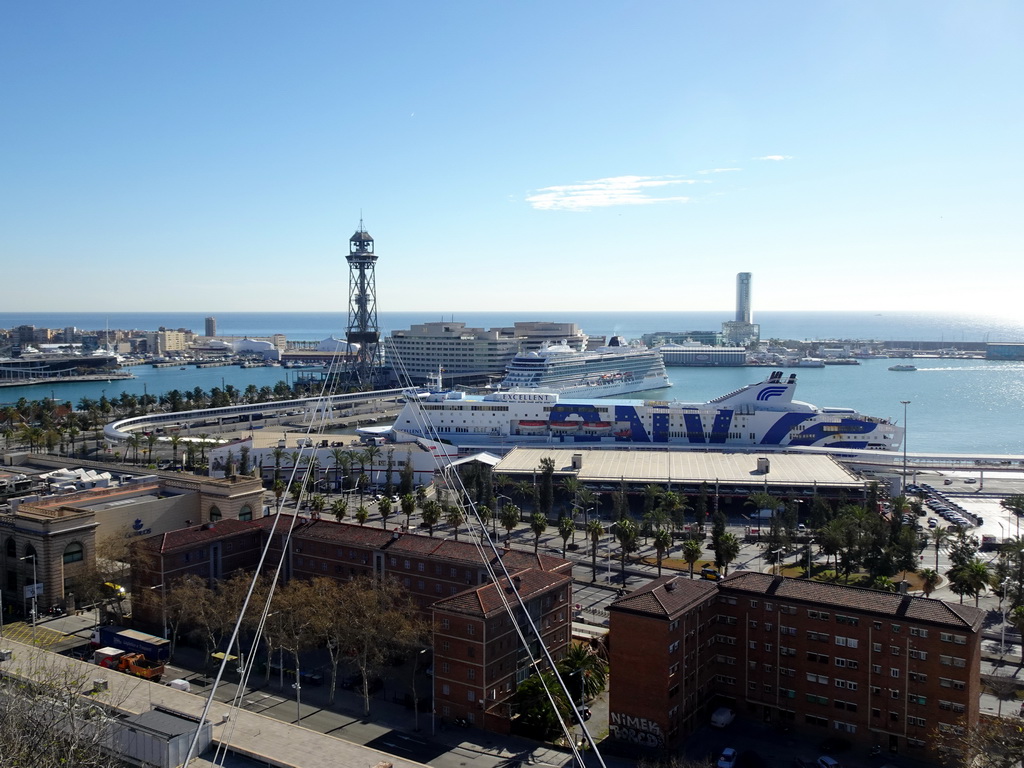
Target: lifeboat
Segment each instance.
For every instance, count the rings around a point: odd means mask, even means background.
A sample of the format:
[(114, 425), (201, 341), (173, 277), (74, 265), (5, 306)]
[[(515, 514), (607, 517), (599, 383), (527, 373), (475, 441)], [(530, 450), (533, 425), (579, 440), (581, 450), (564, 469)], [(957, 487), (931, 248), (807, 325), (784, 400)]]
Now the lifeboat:
[(562, 422), (551, 422), (550, 427), (553, 433), (566, 433), (578, 430), (579, 429), (581, 422), (577, 421), (566, 421)]
[(598, 421), (600, 422), (583, 422), (581, 429), (585, 434), (598, 435), (603, 435), (611, 432), (612, 424), (609, 422)]
[(524, 420), (520, 420), (517, 425), (517, 429), (520, 434), (539, 434), (545, 432), (547, 428), (547, 422), (542, 420), (538, 421)]

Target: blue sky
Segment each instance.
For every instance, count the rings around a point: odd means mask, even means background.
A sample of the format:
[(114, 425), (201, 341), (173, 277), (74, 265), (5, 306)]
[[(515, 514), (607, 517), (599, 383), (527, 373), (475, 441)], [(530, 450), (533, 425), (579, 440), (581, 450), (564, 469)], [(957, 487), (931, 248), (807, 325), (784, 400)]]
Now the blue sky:
[(0, 147), (0, 247), (4, 310), (344, 310), (348, 289), (347, 248), (361, 216), (376, 242), (378, 309), (395, 311), (540, 310), (730, 310), (737, 271), (753, 272), (755, 310), (949, 309), (979, 311), (1018, 306), (1022, 245), (1022, 96), (1024, 6), (1017, 2), (377, 2), (47, 3), (13, 0), (0, 5)]

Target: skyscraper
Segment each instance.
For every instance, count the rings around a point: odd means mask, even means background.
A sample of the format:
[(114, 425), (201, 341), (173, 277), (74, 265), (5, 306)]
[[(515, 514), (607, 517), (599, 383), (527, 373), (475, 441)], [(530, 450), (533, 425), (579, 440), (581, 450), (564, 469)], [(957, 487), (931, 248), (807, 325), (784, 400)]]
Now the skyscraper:
[(216, 318), (212, 316), (205, 317), (205, 336), (210, 337), (214, 337), (217, 335), (216, 324)]
[(742, 272), (737, 274), (736, 290), (737, 292), (735, 322), (742, 323), (748, 324), (752, 323), (751, 294), (751, 289), (752, 275), (748, 272)]

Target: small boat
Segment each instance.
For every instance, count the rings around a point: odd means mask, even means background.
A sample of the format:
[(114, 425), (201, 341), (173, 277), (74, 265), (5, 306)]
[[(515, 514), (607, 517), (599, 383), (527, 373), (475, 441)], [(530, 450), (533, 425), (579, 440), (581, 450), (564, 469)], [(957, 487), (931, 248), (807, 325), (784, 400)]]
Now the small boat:
[(182, 366), (184, 367), (181, 367), (178, 369), (183, 371), (186, 370), (186, 367)]
[(581, 422), (579, 421), (564, 421), (560, 422), (551, 422), (550, 425), (552, 432), (559, 433), (564, 433), (574, 431), (580, 428)]
[(888, 370), (893, 371), (914, 371), (918, 370), (916, 366), (912, 364), (898, 364), (889, 367)]

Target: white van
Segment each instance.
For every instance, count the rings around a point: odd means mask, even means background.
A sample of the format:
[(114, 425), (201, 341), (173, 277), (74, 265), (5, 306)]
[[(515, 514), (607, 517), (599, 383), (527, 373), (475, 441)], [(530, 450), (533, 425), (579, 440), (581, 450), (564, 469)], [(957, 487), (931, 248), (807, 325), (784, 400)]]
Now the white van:
[(167, 686), (172, 688), (186, 692), (190, 692), (190, 685), (189, 681), (182, 679), (175, 679), (166, 683)]

